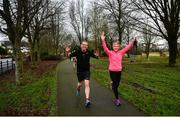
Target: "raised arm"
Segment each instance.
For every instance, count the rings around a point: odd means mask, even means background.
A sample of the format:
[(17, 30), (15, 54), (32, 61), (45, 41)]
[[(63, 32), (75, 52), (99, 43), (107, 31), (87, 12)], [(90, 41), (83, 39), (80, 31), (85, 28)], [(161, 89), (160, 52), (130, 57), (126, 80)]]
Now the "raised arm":
[(108, 48), (106, 44), (104, 33), (103, 31), (101, 34), (102, 46), (106, 54), (109, 56), (110, 52), (111, 52)]
[(123, 55), (132, 47), (134, 42), (135, 42), (136, 39), (134, 37), (125, 48), (124, 48), (120, 51)]
[(65, 50), (68, 56), (68, 58), (69, 56), (71, 60), (71, 57), (76, 57), (77, 56), (77, 52), (74, 50), (71, 52), (70, 53), (71, 49), (72, 48), (66, 47)]

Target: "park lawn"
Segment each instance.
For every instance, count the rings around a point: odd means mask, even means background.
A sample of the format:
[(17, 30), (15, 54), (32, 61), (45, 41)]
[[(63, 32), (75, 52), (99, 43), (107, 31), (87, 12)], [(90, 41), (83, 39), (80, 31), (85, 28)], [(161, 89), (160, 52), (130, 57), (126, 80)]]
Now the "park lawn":
[(0, 115), (49, 115), (56, 115), (57, 105), (56, 106), (57, 94), (57, 84), (56, 69), (56, 65), (53, 65), (53, 67), (47, 67), (48, 70), (40, 75), (38, 75), (31, 71), (27, 71), (21, 85), (19, 86), (15, 85), (13, 82), (1, 81), (0, 90)]
[[(138, 58), (136, 62), (132, 63), (128, 62), (127, 57), (125, 61), (124, 59), (123, 66), (122, 79), (120, 84), (119, 91), (120, 95), (125, 99), (149, 115), (180, 115), (180, 59), (177, 60), (177, 67), (172, 68), (168, 67), (167, 68), (168, 58), (152, 57), (151, 56), (150, 60), (146, 60), (145, 58)], [(96, 79), (98, 82), (108, 88), (110, 88), (110, 80), (108, 70), (107, 71), (108, 65), (108, 59), (106, 58), (102, 58), (98, 60), (92, 59), (91, 62), (92, 66), (91, 68), (92, 74), (92, 78)]]

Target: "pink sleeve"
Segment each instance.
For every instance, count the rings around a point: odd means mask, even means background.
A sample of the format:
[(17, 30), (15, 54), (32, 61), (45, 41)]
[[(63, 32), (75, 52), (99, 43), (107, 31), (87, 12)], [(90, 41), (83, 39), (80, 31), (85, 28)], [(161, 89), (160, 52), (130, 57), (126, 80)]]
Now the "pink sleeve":
[(105, 52), (109, 57), (111, 51), (109, 50), (106, 44), (105, 39), (103, 42), (102, 40), (102, 45)]
[(133, 38), (125, 48), (124, 48), (120, 51), (122, 54), (123, 55), (132, 47), (135, 40), (135, 38)]

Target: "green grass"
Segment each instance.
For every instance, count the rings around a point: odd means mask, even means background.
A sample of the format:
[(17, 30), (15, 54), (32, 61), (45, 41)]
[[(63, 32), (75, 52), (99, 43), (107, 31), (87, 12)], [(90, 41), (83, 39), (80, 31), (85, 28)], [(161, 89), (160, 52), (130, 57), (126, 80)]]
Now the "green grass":
[[(149, 115), (180, 115), (180, 59), (177, 59), (177, 66), (172, 68), (168, 67), (167, 68), (168, 58), (152, 57), (151, 56), (150, 60), (146, 60), (145, 58), (138, 58), (137, 62), (133, 63), (129, 63), (128, 61), (123, 62), (123, 65), (124, 69), (122, 73), (122, 79), (120, 84), (119, 91), (122, 97), (128, 101), (132, 103), (140, 109), (147, 113)], [(91, 62), (92, 66), (91, 70), (92, 72), (92, 77), (94, 78), (100, 83), (105, 86), (109, 88), (110, 86), (110, 80), (108, 70), (108, 60), (109, 59), (105, 58), (104, 59), (96, 60), (93, 59)]]
[(57, 79), (55, 75), (55, 68), (54, 68), (41, 76), (41, 77), (34, 75), (30, 72), (25, 73), (25, 77), (21, 86), (16, 86), (15, 83), (6, 82), (2, 82), (0, 86), (0, 115), (56, 115), (56, 106), (57, 86)]

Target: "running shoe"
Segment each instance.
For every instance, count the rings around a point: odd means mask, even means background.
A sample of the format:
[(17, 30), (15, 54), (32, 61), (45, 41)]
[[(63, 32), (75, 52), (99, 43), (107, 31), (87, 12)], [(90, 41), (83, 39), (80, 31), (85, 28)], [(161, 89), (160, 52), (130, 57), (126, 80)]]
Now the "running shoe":
[(120, 100), (118, 99), (116, 99), (113, 101), (116, 106), (120, 106), (122, 104)]
[(76, 92), (76, 96), (80, 96), (80, 90), (77, 90)]
[(90, 100), (87, 99), (85, 103), (85, 107), (88, 107), (86, 108), (90, 107), (91, 103)]

